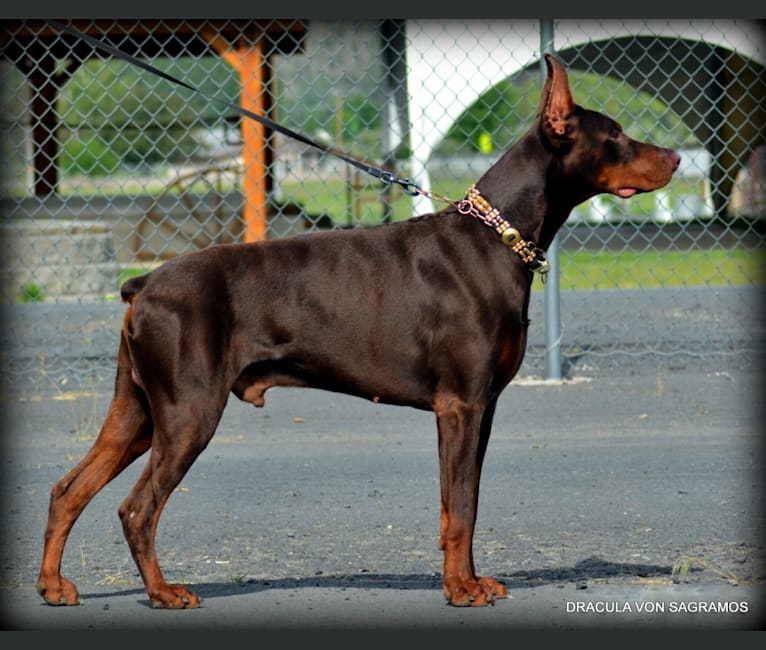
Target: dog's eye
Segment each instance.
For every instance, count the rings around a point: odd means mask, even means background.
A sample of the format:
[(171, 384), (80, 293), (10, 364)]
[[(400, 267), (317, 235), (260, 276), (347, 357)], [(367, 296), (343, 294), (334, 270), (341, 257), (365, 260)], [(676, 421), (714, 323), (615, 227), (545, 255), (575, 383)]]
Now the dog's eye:
[(613, 125), (610, 130), (609, 135), (610, 140), (614, 140), (618, 139), (622, 132), (621, 128), (617, 125)]

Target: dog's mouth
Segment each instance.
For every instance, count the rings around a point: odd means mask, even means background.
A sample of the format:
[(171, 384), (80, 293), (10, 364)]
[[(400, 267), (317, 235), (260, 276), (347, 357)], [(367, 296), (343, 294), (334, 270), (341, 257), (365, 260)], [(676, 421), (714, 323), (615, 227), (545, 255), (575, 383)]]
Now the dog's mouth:
[[(655, 191), (667, 185), (680, 164), (681, 156), (674, 151), (668, 149), (664, 151), (667, 155), (660, 158), (659, 162), (642, 173), (634, 174), (630, 177), (623, 174), (621, 179), (613, 178), (612, 186), (618, 186), (612, 193), (621, 198), (626, 199), (638, 194)], [(634, 181), (629, 185), (616, 185), (621, 181)]]
[(619, 187), (611, 193), (621, 198), (627, 199), (635, 195), (654, 191), (663, 187), (669, 182), (669, 178), (656, 181), (649, 181), (645, 187), (637, 186), (629, 186)]

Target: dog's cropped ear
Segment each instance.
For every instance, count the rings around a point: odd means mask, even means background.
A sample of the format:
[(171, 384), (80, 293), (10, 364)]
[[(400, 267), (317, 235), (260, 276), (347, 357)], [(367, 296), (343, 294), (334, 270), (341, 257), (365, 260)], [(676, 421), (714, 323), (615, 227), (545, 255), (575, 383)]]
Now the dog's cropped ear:
[(571, 93), (566, 70), (561, 62), (555, 57), (549, 54), (544, 55), (547, 67), (547, 78), (543, 89), (541, 101), (538, 113), (543, 134), (552, 146), (557, 148), (566, 141), (571, 140), (571, 126), (569, 118), (573, 111), (575, 106)]

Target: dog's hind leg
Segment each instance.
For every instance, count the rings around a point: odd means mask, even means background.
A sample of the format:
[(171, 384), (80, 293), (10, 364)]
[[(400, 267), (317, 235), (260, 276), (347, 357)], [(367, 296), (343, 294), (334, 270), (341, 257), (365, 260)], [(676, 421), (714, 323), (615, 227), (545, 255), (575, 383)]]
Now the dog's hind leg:
[(152, 448), (146, 467), (131, 492), (119, 508), (123, 531), (153, 607), (158, 608), (193, 608), (200, 605), (200, 598), (184, 586), (167, 584), (162, 573), (155, 548), (155, 538), (160, 515), (170, 495), (180, 482), (192, 464), (211, 439), (225, 407), (227, 395), (196, 394), (188, 390), (176, 401), (165, 399), (153, 401), (154, 430)]
[(37, 591), (50, 605), (75, 605), (79, 603), (79, 594), (75, 585), (61, 575), (61, 564), (65, 545), (69, 534), (75, 522), (94, 495), (133, 461), (150, 447), (152, 439), (152, 426), (148, 404), (142, 391), (134, 383), (131, 377), (131, 364), (125, 340), (122, 335), (120, 343), (114, 395), (105, 420), (95, 443), (79, 463), (63, 478), (52, 487), (47, 526), (45, 531), (43, 555), (39, 577), (36, 586)]
[(496, 400), (492, 400), (485, 408), (473, 406), (457, 399), (442, 401), (436, 409), (439, 443), (439, 455), (441, 490), (441, 532), (439, 544), (444, 553), (444, 566), (443, 587), (445, 596), (449, 604), (457, 606), (481, 606), (494, 603), (495, 598), (506, 598), (506, 590), (503, 584), (490, 577), (480, 577), (476, 575), (473, 557), (473, 536), (477, 513), (480, 477), (483, 461), (490, 435)]

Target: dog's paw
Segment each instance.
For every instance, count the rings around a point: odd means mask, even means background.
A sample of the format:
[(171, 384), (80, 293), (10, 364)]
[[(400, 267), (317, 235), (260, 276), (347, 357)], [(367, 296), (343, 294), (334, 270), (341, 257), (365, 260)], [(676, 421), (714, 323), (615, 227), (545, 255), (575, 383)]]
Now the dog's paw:
[(37, 593), (44, 599), (47, 604), (54, 606), (72, 606), (80, 604), (79, 595), (77, 588), (72, 582), (62, 577), (54, 579), (38, 579), (36, 586)]
[(507, 592), (504, 584), (490, 577), (481, 577), (474, 580), (464, 580), (454, 579), (444, 582), (444, 594), (449, 605), (460, 607), (476, 607), (494, 605), (496, 599), (502, 599), (507, 597)]
[(183, 586), (179, 585), (164, 585), (163, 587), (152, 591), (149, 595), (151, 604), (153, 608), (179, 609), (196, 608), (200, 606), (201, 600), (198, 596)]

